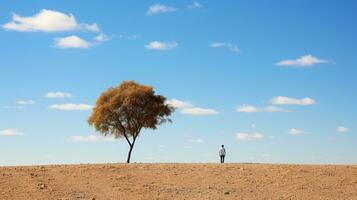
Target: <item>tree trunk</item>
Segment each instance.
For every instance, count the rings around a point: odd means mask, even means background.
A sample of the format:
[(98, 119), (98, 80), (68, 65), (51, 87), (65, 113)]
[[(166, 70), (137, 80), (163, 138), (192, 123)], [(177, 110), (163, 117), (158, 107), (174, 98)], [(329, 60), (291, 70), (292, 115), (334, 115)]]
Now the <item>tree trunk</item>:
[(129, 145), (130, 147), (127, 158), (127, 163), (130, 163), (131, 155), (132, 151), (134, 147), (134, 143), (133, 145)]
[(137, 134), (133, 136), (133, 140), (131, 144), (129, 140), (127, 140), (130, 148), (128, 153), (127, 162), (128, 163), (130, 163), (131, 155), (133, 149), (138, 135), (138, 132)]

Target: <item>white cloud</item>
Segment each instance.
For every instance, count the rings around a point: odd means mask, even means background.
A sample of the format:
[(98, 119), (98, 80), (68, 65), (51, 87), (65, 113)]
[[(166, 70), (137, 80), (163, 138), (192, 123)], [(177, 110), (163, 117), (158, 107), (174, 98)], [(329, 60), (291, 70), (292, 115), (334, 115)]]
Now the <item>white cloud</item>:
[(180, 109), (189, 108), (187, 107), (192, 107), (193, 105), (191, 103), (178, 100), (179, 99), (170, 99), (172, 100), (168, 100), (165, 102), (175, 108)]
[(136, 34), (128, 35), (121, 34), (117, 36), (121, 39), (130, 40), (136, 40), (141, 39), (141, 36)]
[(212, 115), (219, 114), (219, 112), (214, 109), (210, 109), (204, 108), (194, 107), (191, 103), (183, 101), (182, 101), (175, 99), (171, 99), (173, 100), (168, 100), (165, 102), (169, 105), (170, 105), (175, 108), (180, 110), (180, 113), (190, 115)]
[(248, 105), (240, 105), (242, 106), (238, 106), (236, 109), (237, 112), (250, 113), (260, 112), (260, 109), (254, 106)]
[(292, 98), (283, 96), (277, 96), (279, 97), (274, 97), (272, 100), (272, 104), (277, 105), (311, 105), (316, 103), (314, 99), (308, 98), (308, 97), (301, 99)]
[(44, 97), (53, 99), (56, 98), (68, 98), (72, 97), (72, 94), (71, 93), (59, 92), (49, 92), (44, 95), (46, 96)]
[(109, 36), (108, 36), (105, 34), (102, 33), (98, 35), (94, 38), (96, 42), (100, 42), (98, 43), (104, 42), (109, 40)]
[(178, 45), (179, 44), (174, 41), (168, 42), (153, 41), (151, 42), (145, 46), (146, 49), (155, 50), (168, 50), (176, 48)]
[(31, 100), (20, 100), (16, 101), (16, 104), (19, 105), (31, 105), (35, 104), (35, 101)]
[(293, 128), (292, 127), (289, 131), (289, 135), (298, 136), (298, 135), (302, 135), (304, 132), (304, 131), (299, 129)]
[(84, 104), (73, 104), (70, 103), (66, 104), (56, 104), (49, 106), (49, 109), (60, 110), (67, 111), (84, 110), (90, 110), (94, 107), (92, 105)]
[(150, 6), (146, 13), (148, 15), (153, 15), (161, 13), (165, 13), (174, 12), (177, 10), (176, 8), (160, 4), (155, 4), (151, 6)]
[(219, 112), (213, 109), (208, 109), (196, 107), (191, 107), (193, 108), (185, 108), (181, 110), (182, 115), (183, 114), (194, 115), (214, 115), (219, 114)]
[(60, 48), (75, 48), (86, 49), (90, 47), (91, 47), (92, 44), (89, 42), (75, 35), (71, 35), (73, 36), (69, 36), (61, 38), (56, 38), (54, 42), (54, 46)]
[(39, 31), (46, 32), (58, 32), (80, 30), (84, 30), (96, 32), (100, 31), (97, 24), (78, 24), (75, 18), (72, 14), (67, 14), (52, 10), (42, 9), (40, 12), (32, 16), (27, 17), (23, 17), (19, 15), (14, 13), (12, 17), (12, 21), (4, 24), (3, 28), (7, 30), (17, 31), (24, 32), (35, 32)]
[(211, 43), (210, 46), (210, 47), (215, 48), (226, 48), (230, 50), (231, 51), (238, 53), (240, 50), (238, 46), (234, 44), (222, 42), (213, 42), (215, 43)]
[(107, 137), (92, 135), (88, 135), (90, 136), (71, 136), (69, 137), (69, 141), (76, 142), (111, 142), (115, 141), (115, 138), (113, 137)]
[(204, 7), (198, 2), (196, 1), (193, 1), (191, 5), (188, 5), (188, 8), (191, 9), (196, 9)]
[(313, 56), (309, 54), (307, 55), (301, 56), (300, 58), (293, 60), (283, 60), (277, 63), (276, 64), (276, 65), (281, 66), (286, 66), (303, 67), (308, 67), (317, 64), (330, 63), (330, 61), (318, 58)]
[(257, 107), (249, 105), (240, 105), (242, 106), (238, 106), (236, 109), (237, 112), (245, 113), (249, 113), (266, 112), (272, 112), (270, 113), (279, 112), (289, 112), (289, 110), (285, 109), (270, 105), (262, 108)]
[(182, 147), (185, 149), (192, 149), (192, 146), (187, 145)]
[(236, 136), (237, 140), (258, 140), (263, 139), (266, 137), (262, 134), (257, 132), (253, 133), (238, 132)]
[(270, 113), (279, 112), (290, 112), (290, 110), (285, 109), (278, 107), (270, 105), (266, 107), (263, 109), (267, 112), (272, 112)]
[(0, 136), (18, 136), (23, 135), (23, 133), (18, 131), (17, 129), (4, 129), (6, 130), (1, 130), (0, 132)]
[(227, 44), (226, 43), (220, 42), (213, 42), (215, 43), (211, 43), (210, 46), (210, 47), (214, 48), (218, 48), (223, 47)]
[(337, 131), (341, 133), (345, 133), (350, 131), (349, 130), (348, 128), (343, 126), (339, 126), (338, 128), (337, 126)]
[(200, 139), (189, 139), (189, 142), (192, 143), (204, 143), (204, 140)]
[(22, 106), (3, 106), (2, 109), (20, 109), (20, 110), (25, 108), (25, 107), (21, 105)]
[(81, 29), (87, 30), (93, 32), (101, 32), (101, 31), (100, 29), (96, 23), (92, 23), (94, 24), (81, 24)]

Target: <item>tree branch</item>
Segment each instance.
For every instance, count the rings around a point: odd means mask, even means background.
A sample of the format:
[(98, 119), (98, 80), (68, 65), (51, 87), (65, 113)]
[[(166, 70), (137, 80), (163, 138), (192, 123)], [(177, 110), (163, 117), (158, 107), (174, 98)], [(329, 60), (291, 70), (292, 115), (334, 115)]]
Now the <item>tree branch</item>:
[(132, 145), (134, 146), (136, 140), (142, 128), (141, 125), (136, 132), (133, 137), (133, 141)]
[(120, 120), (118, 120), (120, 128), (122, 129), (122, 132), (125, 138), (129, 145), (130, 146), (134, 145), (130, 142), (130, 141), (127, 135), (126, 134), (126, 130), (124, 126), (122, 124)]

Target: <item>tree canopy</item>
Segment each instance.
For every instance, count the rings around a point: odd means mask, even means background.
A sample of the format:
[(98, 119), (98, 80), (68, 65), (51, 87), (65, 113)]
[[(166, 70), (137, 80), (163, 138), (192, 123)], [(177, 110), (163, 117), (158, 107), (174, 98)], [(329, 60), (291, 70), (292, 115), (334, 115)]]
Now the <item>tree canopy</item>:
[(94, 127), (99, 132), (105, 136), (113, 136), (116, 138), (124, 138), (130, 146), (127, 162), (130, 162), (131, 153), (137, 139), (142, 129), (148, 128), (151, 129), (156, 129), (158, 125), (160, 125), (166, 122), (171, 122), (170, 116), (174, 110), (174, 108), (167, 104), (165, 96), (156, 95), (153, 87), (142, 85), (133, 81), (125, 81), (116, 87), (111, 87), (101, 94), (97, 101), (92, 113), (87, 122)]

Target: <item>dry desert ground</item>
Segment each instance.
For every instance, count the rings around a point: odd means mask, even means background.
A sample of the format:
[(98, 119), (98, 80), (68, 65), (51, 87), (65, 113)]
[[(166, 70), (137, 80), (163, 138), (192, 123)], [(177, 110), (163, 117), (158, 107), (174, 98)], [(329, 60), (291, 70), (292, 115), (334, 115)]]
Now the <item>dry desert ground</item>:
[(255, 199), (263, 200), (268, 199), (300, 199), (304, 200), (321, 199), (335, 199), (348, 200), (357, 199), (357, 165), (285, 165), (263, 164), (142, 164), (85, 164), (81, 165), (63, 165), (16, 167), (0, 167), (0, 199), (29, 200), (39, 199), (54, 200), (74, 199), (103, 200), (115, 199), (132, 200), (140, 199), (144, 200), (159, 199), (165, 200), (176, 199), (193, 199), (206, 200), (233, 199), (237, 200), (242, 199), (248, 200)]

